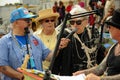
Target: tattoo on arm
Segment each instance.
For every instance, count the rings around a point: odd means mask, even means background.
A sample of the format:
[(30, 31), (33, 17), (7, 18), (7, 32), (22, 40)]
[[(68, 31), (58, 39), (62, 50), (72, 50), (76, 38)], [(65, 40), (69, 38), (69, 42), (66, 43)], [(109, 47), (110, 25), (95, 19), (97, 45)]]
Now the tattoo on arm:
[(2, 67), (2, 70), (5, 71), (6, 71), (6, 67)]
[(8, 69), (4, 66), (0, 66), (0, 72), (3, 72), (7, 70)]
[(112, 76), (105, 76), (101, 77), (101, 79), (99, 80), (120, 80), (120, 74)]
[(90, 69), (85, 70), (85, 73), (86, 75), (90, 73), (93, 73), (99, 76), (103, 74), (106, 69), (107, 65), (106, 67), (106, 59), (108, 58), (105, 58), (100, 65), (94, 67)]

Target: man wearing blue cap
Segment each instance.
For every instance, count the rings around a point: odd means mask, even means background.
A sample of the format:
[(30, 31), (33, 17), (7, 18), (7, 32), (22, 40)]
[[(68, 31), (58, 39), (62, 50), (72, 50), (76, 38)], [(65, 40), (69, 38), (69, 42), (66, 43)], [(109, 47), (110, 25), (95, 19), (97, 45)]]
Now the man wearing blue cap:
[[(37, 17), (36, 16), (29, 13), (28, 10), (22, 7), (19, 8), (14, 10), (13, 10), (10, 17), (10, 21), (12, 24), (12, 30), (7, 34), (0, 39), (0, 70), (3, 74), (4, 75), (4, 79), (2, 80), (23, 80), (24, 76), (19, 71), (18, 73), (17, 68), (21, 67), (23, 68), (32, 69), (36, 69), (42, 71), (43, 71), (42, 66), (42, 61), (46, 59), (49, 60), (51, 59), (52, 55), (51, 51), (44, 45), (40, 39), (34, 36), (29, 32), (29, 28), (32, 22), (31, 23), (31, 18)], [(61, 48), (65, 47), (69, 40), (64, 38), (60, 45), (63, 45), (59, 47)], [(30, 59), (28, 60), (27, 64), (23, 66), (24, 63), (27, 58), (26, 57), (27, 53), (28, 54)], [(32, 59), (32, 64), (31, 62)]]

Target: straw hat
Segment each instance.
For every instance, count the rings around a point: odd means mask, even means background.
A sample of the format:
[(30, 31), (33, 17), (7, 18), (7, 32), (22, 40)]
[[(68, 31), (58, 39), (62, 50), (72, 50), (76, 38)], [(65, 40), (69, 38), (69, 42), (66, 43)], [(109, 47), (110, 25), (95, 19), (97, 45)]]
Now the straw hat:
[(46, 18), (53, 17), (55, 17), (57, 19), (59, 17), (59, 13), (54, 13), (52, 9), (47, 9), (43, 10), (40, 10), (38, 15), (39, 15), (35, 20), (36, 22), (37, 20), (37, 22)]

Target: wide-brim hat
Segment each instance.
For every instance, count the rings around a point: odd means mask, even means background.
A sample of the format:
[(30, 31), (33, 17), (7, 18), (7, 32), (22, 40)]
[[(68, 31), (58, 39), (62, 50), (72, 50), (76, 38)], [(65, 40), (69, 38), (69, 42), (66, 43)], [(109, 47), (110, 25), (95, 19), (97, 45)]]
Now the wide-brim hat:
[(44, 10), (40, 10), (38, 14), (38, 17), (34, 20), (38, 22), (38, 21), (51, 17), (55, 17), (56, 20), (59, 16), (59, 13), (55, 12), (54, 13), (52, 9), (46, 9)]
[(106, 24), (111, 25), (114, 27), (119, 28), (120, 30), (120, 8), (118, 9), (117, 9), (113, 12), (113, 16), (105, 22)]

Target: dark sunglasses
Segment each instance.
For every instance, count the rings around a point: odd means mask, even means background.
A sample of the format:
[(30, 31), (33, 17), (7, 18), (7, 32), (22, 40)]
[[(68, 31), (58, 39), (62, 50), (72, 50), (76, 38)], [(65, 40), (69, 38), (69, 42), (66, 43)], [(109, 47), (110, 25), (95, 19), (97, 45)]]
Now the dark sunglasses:
[(71, 19), (70, 24), (73, 25), (76, 23), (78, 25), (80, 25), (82, 22), (82, 20), (78, 20), (76, 21), (72, 20)]
[(56, 20), (45, 20), (46, 23), (50, 22), (54, 22)]

